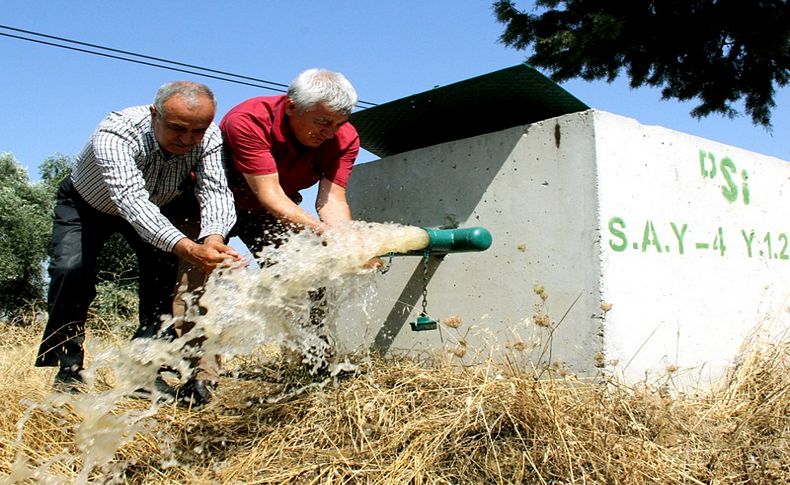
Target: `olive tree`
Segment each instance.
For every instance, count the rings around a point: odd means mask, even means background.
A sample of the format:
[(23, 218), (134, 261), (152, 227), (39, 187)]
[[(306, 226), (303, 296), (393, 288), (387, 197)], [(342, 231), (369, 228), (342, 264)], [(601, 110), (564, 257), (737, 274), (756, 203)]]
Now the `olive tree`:
[(0, 316), (12, 318), (27, 310), (30, 306), (41, 307), (44, 293), (44, 280), (43, 261), (47, 258), (51, 231), (51, 216), (53, 201), (49, 187), (42, 183), (31, 183), (27, 172), (15, 159), (11, 154), (0, 154)]

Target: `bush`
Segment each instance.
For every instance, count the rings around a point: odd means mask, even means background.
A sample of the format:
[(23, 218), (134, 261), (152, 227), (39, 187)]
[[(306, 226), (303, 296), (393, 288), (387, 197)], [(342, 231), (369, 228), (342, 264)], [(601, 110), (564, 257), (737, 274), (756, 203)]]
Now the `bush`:
[(43, 307), (44, 283), (43, 261), (47, 257), (51, 230), (51, 215), (53, 203), (48, 187), (42, 184), (31, 184), (25, 169), (21, 167), (11, 154), (1, 154), (0, 159), (0, 315), (11, 321), (25, 321), (17, 318), (19, 313)]

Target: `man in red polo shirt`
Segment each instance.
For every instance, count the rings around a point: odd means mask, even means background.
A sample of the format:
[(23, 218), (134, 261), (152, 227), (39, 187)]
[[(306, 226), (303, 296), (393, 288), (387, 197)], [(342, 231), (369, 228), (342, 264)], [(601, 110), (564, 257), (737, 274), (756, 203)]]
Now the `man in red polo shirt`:
[[(225, 115), (220, 124), (228, 157), (229, 185), (234, 194), (237, 213), (237, 222), (231, 234), (239, 237), (256, 256), (266, 245), (278, 245), (289, 235), (289, 229), (308, 228), (320, 235), (333, 226), (352, 219), (346, 196), (346, 187), (361, 144), (356, 129), (347, 121), (357, 101), (357, 95), (351, 83), (340, 73), (322, 69), (311, 69), (301, 73), (290, 85), (286, 95), (252, 98), (237, 105)], [(304, 323), (322, 340), (305, 354), (308, 370), (312, 373), (327, 372), (333, 354), (330, 338), (323, 330), (326, 303), (323, 288), (309, 294), (312, 301), (309, 322)], [(318, 190), (315, 205), (317, 216), (298, 206), (302, 199), (299, 191), (317, 184)], [(374, 267), (381, 262), (375, 257), (367, 266)]]
[[(307, 227), (320, 234), (333, 225), (352, 219), (346, 196), (346, 187), (360, 144), (356, 130), (347, 120), (357, 100), (356, 92), (350, 82), (340, 73), (319, 69), (311, 69), (301, 73), (291, 84), (286, 95), (253, 98), (245, 101), (230, 110), (219, 123), (228, 155), (229, 184), (236, 200), (238, 221), (233, 231), (255, 255), (273, 240), (262, 235), (265, 228), (282, 228), (291, 225)], [(299, 191), (312, 186), (319, 183), (315, 205), (317, 217), (300, 207), (301, 197)]]

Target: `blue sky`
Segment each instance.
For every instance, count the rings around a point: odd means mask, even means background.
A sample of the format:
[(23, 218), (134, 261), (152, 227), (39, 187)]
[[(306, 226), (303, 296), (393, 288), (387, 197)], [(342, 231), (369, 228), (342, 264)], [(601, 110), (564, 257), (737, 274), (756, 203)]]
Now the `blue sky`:
[[(305, 0), (237, 1), (141, 1), (4, 0), (0, 12), (0, 24), (287, 84), (299, 71), (311, 67), (325, 67), (343, 72), (357, 88), (361, 100), (382, 103), (524, 62), (526, 54), (497, 43), (504, 26), (495, 21), (489, 0), (309, 1)], [(0, 57), (4, 73), (0, 77), (0, 153), (10, 152), (28, 169), (32, 179), (38, 179), (38, 164), (52, 154), (75, 155), (100, 119), (110, 110), (150, 103), (158, 86), (174, 79), (195, 79), (210, 85), (219, 99), (218, 118), (235, 104), (251, 96), (277, 94), (272, 91), (110, 59), (0, 36)], [(573, 81), (562, 86), (593, 108), (637, 119), (644, 124), (662, 126), (790, 161), (790, 88), (779, 91), (773, 117), (774, 133), (753, 125), (746, 115), (732, 120), (717, 116), (696, 120), (688, 114), (695, 104), (661, 100), (657, 89), (631, 90), (623, 77), (613, 83)], [(360, 161), (374, 160), (375, 156), (363, 152)], [(474, 122), (474, 112), (469, 119), (458, 122)], [(533, 2), (521, 2), (525, 9)]]

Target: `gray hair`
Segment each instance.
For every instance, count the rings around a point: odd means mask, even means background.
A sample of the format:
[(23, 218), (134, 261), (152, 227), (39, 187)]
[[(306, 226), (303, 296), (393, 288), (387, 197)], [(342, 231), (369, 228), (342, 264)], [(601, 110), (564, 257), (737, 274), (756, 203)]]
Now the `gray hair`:
[(157, 91), (154, 102), (154, 106), (160, 115), (164, 115), (164, 104), (172, 97), (178, 95), (182, 96), (190, 107), (196, 106), (199, 97), (206, 97), (210, 99), (215, 110), (217, 105), (213, 92), (205, 85), (196, 82), (186, 81), (175, 81), (162, 85)]
[(304, 111), (311, 109), (322, 103), (329, 109), (334, 112), (345, 115), (349, 115), (357, 103), (357, 95), (353, 86), (341, 73), (323, 69), (313, 68), (300, 73), (289, 86), (287, 94), (294, 104), (297, 110)]

